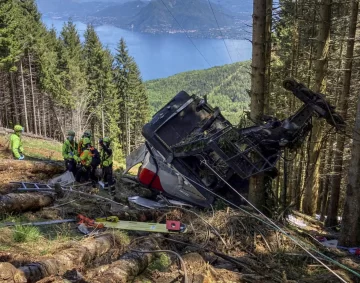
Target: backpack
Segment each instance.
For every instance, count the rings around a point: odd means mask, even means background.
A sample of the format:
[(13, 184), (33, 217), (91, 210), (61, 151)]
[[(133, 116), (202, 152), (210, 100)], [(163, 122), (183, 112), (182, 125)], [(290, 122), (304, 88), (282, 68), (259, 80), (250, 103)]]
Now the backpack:
[(101, 161), (100, 154), (96, 148), (93, 147), (89, 149), (92, 155), (92, 160), (91, 165), (92, 167), (96, 167), (100, 165)]

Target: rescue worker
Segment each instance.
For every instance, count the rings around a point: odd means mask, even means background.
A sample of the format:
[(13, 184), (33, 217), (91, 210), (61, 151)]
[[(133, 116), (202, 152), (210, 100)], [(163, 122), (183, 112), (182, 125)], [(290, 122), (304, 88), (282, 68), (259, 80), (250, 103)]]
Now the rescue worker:
[(90, 140), (91, 142), (92, 134), (90, 130), (86, 130), (83, 135), (79, 142), (78, 147), (78, 156), (82, 155), (81, 154), (85, 149), (84, 143), (83, 142), (85, 138), (91, 139)]
[(96, 183), (98, 182), (98, 178), (96, 176), (96, 171), (97, 167), (101, 164), (101, 160), (99, 151), (93, 146), (90, 146), (89, 150), (90, 150), (92, 157), (91, 166), (91, 170), (90, 177), (92, 181), (92, 187), (95, 188), (96, 188)]
[(80, 163), (80, 166), (76, 174), (76, 181), (79, 182), (82, 180), (86, 182), (87, 181), (89, 180), (91, 171), (92, 154), (90, 153), (91, 142), (89, 138), (84, 138), (83, 141), (83, 147), (85, 148), (78, 159)]
[(77, 150), (78, 146), (75, 140), (75, 132), (71, 130), (67, 132), (67, 138), (64, 143), (62, 149), (62, 153), (65, 163), (66, 168), (70, 173), (71, 171), (75, 177), (76, 175), (76, 168), (78, 159)]
[(111, 148), (110, 147), (110, 139), (109, 137), (105, 137), (102, 139), (100, 139), (99, 143), (101, 147), (101, 151), (100, 155), (101, 157), (101, 166), (103, 173), (104, 189), (109, 189), (109, 194), (114, 196), (115, 192), (115, 183), (113, 179), (113, 153)]
[(23, 160), (24, 158), (23, 152), (24, 150), (22, 144), (21, 135), (23, 131), (23, 127), (20, 125), (15, 125), (14, 128), (14, 133), (11, 135), (10, 140), (10, 147), (14, 158), (19, 160)]

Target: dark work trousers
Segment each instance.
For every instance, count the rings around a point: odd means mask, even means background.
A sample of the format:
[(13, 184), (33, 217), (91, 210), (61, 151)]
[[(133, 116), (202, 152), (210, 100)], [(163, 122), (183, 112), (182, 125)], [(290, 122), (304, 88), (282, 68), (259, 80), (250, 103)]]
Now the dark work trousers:
[(103, 166), (103, 177), (105, 188), (108, 188), (111, 195), (115, 193), (115, 189), (113, 179), (113, 173), (112, 164), (109, 166)]
[(79, 182), (83, 181), (85, 182), (89, 181), (91, 172), (91, 167), (89, 166), (83, 166), (79, 168), (76, 174), (76, 181)]
[(95, 187), (96, 187), (96, 183), (99, 181), (97, 177), (96, 176), (96, 170), (97, 166), (91, 166), (90, 178), (92, 182), (92, 186)]
[(77, 169), (76, 167), (76, 163), (74, 159), (68, 159), (66, 160), (65, 161), (65, 166), (67, 170), (68, 171), (72, 172), (75, 178)]

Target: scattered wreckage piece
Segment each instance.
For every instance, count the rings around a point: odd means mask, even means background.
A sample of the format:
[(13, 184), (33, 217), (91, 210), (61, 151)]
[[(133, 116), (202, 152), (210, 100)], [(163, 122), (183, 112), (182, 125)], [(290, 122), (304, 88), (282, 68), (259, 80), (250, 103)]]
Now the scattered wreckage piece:
[(164, 208), (168, 207), (168, 205), (174, 206), (185, 207), (192, 207), (192, 205), (179, 201), (168, 199), (164, 197), (161, 201), (158, 202), (151, 200), (138, 196), (131, 196), (133, 197), (128, 197), (128, 201), (136, 204), (143, 207), (151, 209)]
[(54, 186), (55, 184), (59, 184), (61, 187), (73, 185), (75, 182), (76, 181), (72, 172), (68, 171), (67, 171), (59, 176), (55, 177), (48, 181), (48, 183), (50, 186)]
[(44, 257), (36, 262), (27, 264), (19, 268), (25, 275), (29, 282), (36, 282), (46, 277), (53, 275), (62, 275), (73, 268), (85, 265), (89, 265), (94, 259), (107, 253), (116, 245), (116, 240), (112, 234), (104, 234), (94, 238), (89, 238), (81, 242), (76, 246), (63, 250), (52, 256)]
[(323, 118), (332, 126), (338, 128), (343, 128), (345, 124), (341, 116), (335, 112), (335, 107), (329, 104), (322, 94), (313, 92), (302, 84), (292, 80), (286, 80), (283, 87), (290, 91), (305, 104), (295, 114), (284, 120), (280, 120), (274, 117), (262, 117), (263, 121), (260, 125), (244, 128), (237, 128), (224, 118), (218, 108), (213, 108), (203, 99), (190, 95), (183, 91), (179, 93), (166, 105), (153, 116), (152, 120), (143, 127), (142, 133), (146, 140), (145, 144), (128, 156), (126, 162), (127, 172), (136, 164), (143, 163), (138, 172), (138, 181), (143, 185), (163, 195), (202, 207), (210, 207), (216, 197), (220, 195), (232, 200), (233, 203), (242, 204), (241, 197), (230, 190), (227, 184), (235, 188), (241, 194), (246, 198), (248, 193), (248, 181), (249, 177), (262, 173), (273, 179), (277, 175), (276, 166), (283, 150), (287, 148), (293, 150), (301, 146), (312, 127), (312, 117)]
[(0, 196), (0, 214), (9, 213), (16, 213), (28, 211), (34, 211), (50, 205), (54, 202), (54, 198), (49, 195), (40, 194), (36, 193), (26, 193), (18, 194), (14, 193), (10, 193), (5, 195)]

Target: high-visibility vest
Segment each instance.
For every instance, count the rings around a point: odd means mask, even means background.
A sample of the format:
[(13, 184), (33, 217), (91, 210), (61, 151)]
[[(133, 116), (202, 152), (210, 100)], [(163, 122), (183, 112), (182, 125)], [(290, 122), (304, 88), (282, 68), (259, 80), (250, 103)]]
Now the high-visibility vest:
[(113, 162), (113, 157), (112, 153), (110, 156), (103, 148), (101, 151), (101, 162), (102, 166), (106, 166), (104, 167), (110, 166)]

